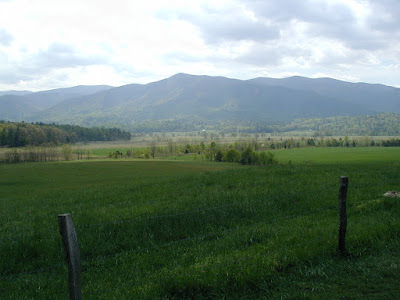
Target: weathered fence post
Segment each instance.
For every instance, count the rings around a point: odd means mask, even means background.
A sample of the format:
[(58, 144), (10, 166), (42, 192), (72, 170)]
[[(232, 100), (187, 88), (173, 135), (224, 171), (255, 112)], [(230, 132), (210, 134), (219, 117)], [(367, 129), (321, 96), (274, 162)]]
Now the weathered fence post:
[(339, 200), (339, 210), (340, 220), (339, 225), (338, 244), (338, 248), (340, 252), (342, 255), (346, 254), (346, 250), (345, 239), (347, 227), (347, 207), (346, 203), (347, 197), (348, 181), (348, 177), (342, 176), (340, 177)]
[(81, 265), (79, 248), (78, 241), (75, 229), (73, 224), (71, 214), (62, 214), (58, 215), (58, 219), (60, 231), (62, 238), (68, 265), (69, 294), (71, 300), (82, 300), (81, 285)]

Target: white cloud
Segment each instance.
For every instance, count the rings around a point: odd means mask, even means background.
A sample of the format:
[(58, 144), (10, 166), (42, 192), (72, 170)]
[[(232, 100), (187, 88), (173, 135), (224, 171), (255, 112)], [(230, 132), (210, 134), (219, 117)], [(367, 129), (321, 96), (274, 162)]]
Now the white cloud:
[(0, 46), (9, 46), (13, 40), (12, 34), (11, 36), (5, 29), (0, 29)]
[(261, 76), (279, 77), (289, 75), (314, 76), (318, 74), (338, 78), (397, 85), (400, 80), (400, 20), (400, 2), (393, 0), (374, 1), (370, 0), (291, 0), (269, 1), (260, 0), (190, 1), (183, 0), (159, 1), (120, 0), (112, 2), (89, 0), (85, 1), (77, 0), (64, 1), (56, 0), (0, 0), (0, 90), (11, 89), (29, 89), (34, 90), (81, 84), (104, 84), (117, 85), (150, 82), (180, 72), (226, 76), (245, 79)]

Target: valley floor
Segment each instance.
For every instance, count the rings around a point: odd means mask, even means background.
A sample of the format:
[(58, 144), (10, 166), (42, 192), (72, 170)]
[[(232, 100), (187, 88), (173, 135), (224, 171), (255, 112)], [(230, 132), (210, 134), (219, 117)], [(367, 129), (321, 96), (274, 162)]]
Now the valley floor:
[[(2, 299), (64, 299), (68, 297), (67, 271), (57, 220), (57, 214), (71, 213), (76, 226), (82, 259), (82, 293), (86, 299), (396, 299), (400, 293), (398, 281), (400, 274), (400, 199), (383, 197), (387, 190), (400, 190), (400, 149), (376, 147), (372, 148), (306, 148), (275, 151), (279, 164), (259, 167), (194, 160), (104, 160), (38, 163), (0, 164), (0, 291)], [(347, 254), (343, 257), (337, 250), (339, 176), (349, 176)]]

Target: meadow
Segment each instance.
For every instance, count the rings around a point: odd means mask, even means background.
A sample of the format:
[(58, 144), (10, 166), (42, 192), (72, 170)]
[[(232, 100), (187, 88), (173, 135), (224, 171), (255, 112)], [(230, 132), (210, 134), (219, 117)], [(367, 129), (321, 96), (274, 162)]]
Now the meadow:
[[(273, 151), (280, 164), (260, 167), (186, 159), (182, 160), (138, 160), (120, 159), (38, 163), (0, 164), (0, 294), (2, 299), (68, 299), (67, 272), (57, 220), (57, 214), (71, 213), (77, 230), (82, 260), (82, 291), (85, 299), (355, 299), (394, 299), (400, 295), (398, 280), (400, 273), (400, 199), (383, 197), (383, 192), (400, 189), (400, 152), (398, 148), (364, 147), (360, 148), (305, 148)], [(337, 250), (338, 214), (337, 210), (339, 179), (342, 175), (349, 177), (347, 255), (343, 257)]]

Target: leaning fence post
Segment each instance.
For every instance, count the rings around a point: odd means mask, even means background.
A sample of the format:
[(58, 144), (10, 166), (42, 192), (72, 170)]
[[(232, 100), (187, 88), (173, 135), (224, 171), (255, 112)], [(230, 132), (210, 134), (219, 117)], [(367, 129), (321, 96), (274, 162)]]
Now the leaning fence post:
[(62, 238), (68, 265), (69, 294), (69, 298), (72, 300), (82, 300), (81, 285), (81, 265), (79, 248), (78, 241), (75, 229), (73, 224), (71, 214), (62, 214), (58, 215), (58, 219), (60, 231)]
[(342, 176), (340, 177), (339, 200), (339, 210), (340, 220), (339, 225), (338, 244), (338, 248), (340, 252), (344, 255), (346, 252), (345, 238), (346, 234), (347, 224), (347, 216), (346, 203), (347, 197), (348, 181), (348, 177)]

